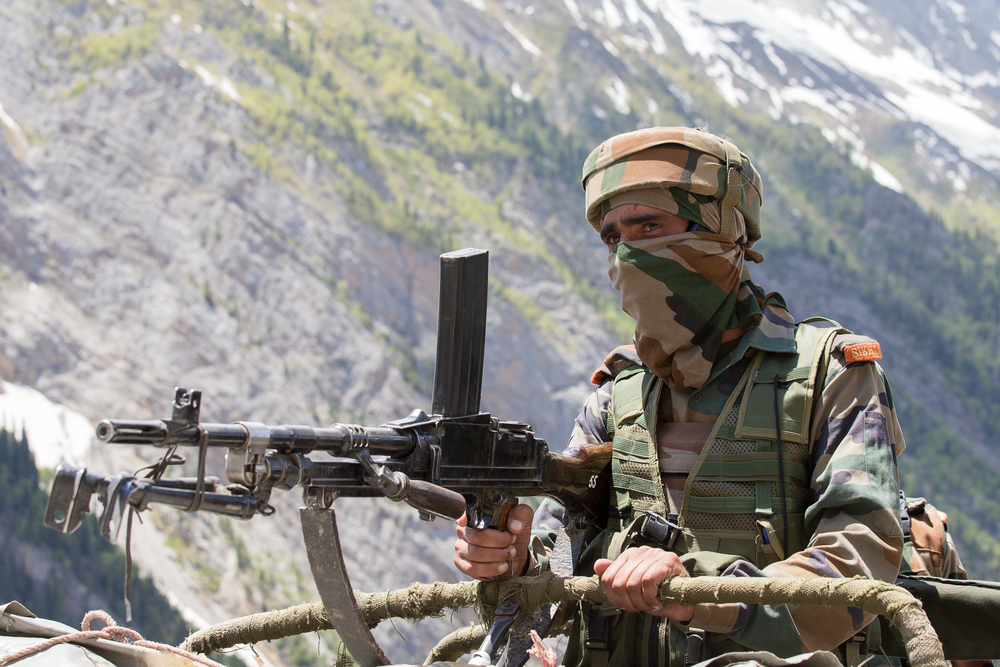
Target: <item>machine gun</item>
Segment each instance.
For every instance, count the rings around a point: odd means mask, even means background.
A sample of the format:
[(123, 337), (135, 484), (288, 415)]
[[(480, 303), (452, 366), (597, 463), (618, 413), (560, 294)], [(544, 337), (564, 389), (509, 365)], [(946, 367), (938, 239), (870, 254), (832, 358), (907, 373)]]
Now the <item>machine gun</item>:
[[(45, 516), (45, 525), (67, 533), (77, 530), (95, 495), (104, 507), (99, 522), (101, 534), (114, 543), (127, 509), (142, 511), (152, 504), (165, 504), (187, 511), (207, 511), (242, 519), (274, 513), (268, 501), (273, 490), (303, 487), (302, 527), (312, 572), (329, 617), (355, 661), (364, 667), (389, 664), (357, 610), (342, 556), (333, 506), (337, 497), (382, 496), (414, 506), (422, 519), (469, 517), (470, 526), (506, 528), (507, 515), (521, 496), (547, 495), (557, 499), (574, 514), (600, 520), (597, 508), (606, 507), (611, 450), (607, 445), (553, 455), (528, 424), (501, 420), (479, 410), (485, 345), (488, 251), (471, 249), (442, 254), (438, 332), (432, 415), (416, 409), (406, 417), (377, 427), (337, 424), (322, 428), (242, 422), (222, 424), (200, 422), (201, 392), (176, 388), (171, 418), (164, 420), (103, 420), (97, 427), (97, 438), (106, 443), (156, 446), (167, 452), (145, 477), (122, 473), (109, 479), (63, 464), (57, 468)], [(195, 478), (162, 478), (166, 467), (182, 461), (173, 451), (180, 446), (198, 447), (198, 470)], [(225, 447), (227, 485), (205, 474), (206, 453), (210, 447)]]

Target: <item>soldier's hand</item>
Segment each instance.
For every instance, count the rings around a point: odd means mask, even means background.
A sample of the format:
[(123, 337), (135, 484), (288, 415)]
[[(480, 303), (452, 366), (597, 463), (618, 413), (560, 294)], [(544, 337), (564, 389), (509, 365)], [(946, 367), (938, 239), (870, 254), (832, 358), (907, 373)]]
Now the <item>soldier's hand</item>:
[(658, 600), (659, 586), (665, 579), (676, 576), (689, 576), (675, 553), (645, 546), (625, 550), (616, 560), (597, 559), (594, 568), (611, 605), (629, 612), (645, 612), (685, 623), (693, 618), (693, 610), (675, 603), (663, 604)]
[(521, 504), (511, 510), (508, 519), (508, 530), (504, 531), (493, 529), (478, 530), (467, 526), (467, 516), (463, 516), (457, 520), (457, 539), (455, 545), (455, 565), (463, 573), (477, 579), (484, 579), (497, 576), (506, 572), (512, 566), (514, 576), (523, 575), (528, 561), (527, 551), (531, 536), (531, 526), (534, 512), (530, 506)]

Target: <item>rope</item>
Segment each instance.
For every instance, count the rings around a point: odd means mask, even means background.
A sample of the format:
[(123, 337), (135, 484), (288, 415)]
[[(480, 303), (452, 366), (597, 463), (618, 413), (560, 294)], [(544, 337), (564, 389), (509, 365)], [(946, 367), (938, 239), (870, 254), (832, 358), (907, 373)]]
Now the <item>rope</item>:
[[(180, 648), (204, 655), (240, 644), (251, 644), (260, 641), (269, 641), (296, 634), (333, 629), (322, 604), (317, 602), (300, 605), (277, 611), (265, 612), (231, 620), (202, 630), (189, 636)], [(460, 609), (474, 605), (480, 598), (479, 592), (480, 582), (452, 584), (437, 582), (432, 584), (414, 584), (407, 588), (372, 594), (355, 591), (356, 603), (362, 616), (370, 627), (374, 627), (387, 618), (400, 618), (414, 620), (442, 616), (446, 609)]]
[[(225, 667), (219, 663), (176, 647), (144, 640), (138, 632), (129, 628), (118, 626), (112, 617), (104, 610), (92, 610), (85, 615), (81, 624), (81, 632), (72, 633), (52, 638), (24, 648), (0, 658), (0, 665), (4, 665), (60, 644), (88, 639), (101, 639), (173, 653), (194, 662), (210, 667)], [(102, 620), (105, 624), (104, 628), (97, 631), (90, 630), (90, 624), (95, 619)]]
[[(904, 589), (885, 582), (858, 577), (853, 579), (732, 577), (675, 577), (660, 584), (659, 600), (691, 607), (700, 604), (744, 602), (749, 604), (839, 606), (856, 607), (870, 613), (884, 616), (900, 631), (912, 667), (946, 667), (941, 644), (919, 601)], [(414, 584), (408, 588), (375, 594), (355, 592), (358, 609), (370, 628), (389, 617), (419, 620), (428, 616), (440, 616), (446, 608), (455, 609), (471, 606), (488, 599), (492, 606), (509, 597), (517, 598), (523, 612), (548, 602), (585, 601), (598, 604), (607, 600), (597, 577), (558, 577), (547, 573), (535, 577), (514, 578), (506, 581)], [(193, 634), (181, 645), (182, 649), (205, 654), (235, 645), (275, 639), (289, 635), (332, 628), (321, 603), (312, 603), (274, 612), (258, 614), (230, 621)], [(429, 657), (451, 655), (478, 630), (463, 629), (442, 640)]]
[(901, 635), (912, 667), (943, 667), (947, 666), (941, 644), (919, 601), (906, 590), (886, 582), (858, 577), (850, 579), (831, 579), (697, 577), (668, 579), (661, 584), (659, 598), (687, 606), (698, 604), (743, 602), (751, 604), (840, 606), (857, 607), (869, 613), (885, 616)]

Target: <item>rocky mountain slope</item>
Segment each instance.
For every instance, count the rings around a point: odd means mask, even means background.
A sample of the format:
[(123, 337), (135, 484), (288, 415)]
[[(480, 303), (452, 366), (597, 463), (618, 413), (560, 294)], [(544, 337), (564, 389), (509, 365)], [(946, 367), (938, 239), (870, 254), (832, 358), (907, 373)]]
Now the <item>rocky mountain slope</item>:
[[(592, 367), (630, 332), (605, 276), (605, 256), (580, 214), (579, 167), (590, 148), (613, 133), (651, 124), (699, 124), (732, 137), (755, 161), (765, 177), (765, 235), (757, 281), (785, 294), (798, 318), (822, 313), (881, 340), (910, 446), (900, 465), (905, 482), (947, 509), (973, 574), (1000, 577), (1000, 507), (991, 499), (1000, 458), (995, 445), (1000, 414), (1000, 302), (996, 238), (1000, 228), (999, 15), (990, 3), (920, 1), (910, 9), (874, 1), (696, 3), (686, 0), (519, 2), (472, 0), (342, 2), (250, 0), (9, 0), (0, 11), (0, 378), (32, 387), (86, 417), (165, 417), (174, 385), (204, 390), (203, 419), (322, 424), (338, 421), (374, 424), (429, 406), (436, 322), (437, 253), (469, 245), (491, 250), (490, 309), (483, 407), (497, 415), (529, 422), (556, 448), (566, 439)], [(280, 500), (277, 516), (244, 524), (166, 511), (153, 513), (136, 536), (136, 560), (187, 609), (189, 620), (209, 622), (313, 597), (291, 491)], [(413, 511), (382, 501), (345, 501), (340, 512), (354, 585), (365, 591), (453, 577), (450, 526), (418, 523)], [(394, 660), (417, 660), (449, 624), (434, 620), (416, 630), (380, 628), (378, 637)], [(153, 453), (103, 447), (91, 450), (90, 466), (105, 473), (143, 465)]]

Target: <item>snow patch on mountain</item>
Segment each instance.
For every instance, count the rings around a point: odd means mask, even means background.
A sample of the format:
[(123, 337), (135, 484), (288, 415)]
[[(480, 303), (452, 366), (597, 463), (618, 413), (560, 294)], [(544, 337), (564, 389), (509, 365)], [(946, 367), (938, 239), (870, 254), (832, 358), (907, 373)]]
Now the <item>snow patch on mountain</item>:
[(627, 88), (620, 78), (616, 76), (612, 76), (607, 83), (604, 90), (610, 99), (615, 110), (619, 113), (624, 115), (631, 113), (631, 97)]
[(29, 387), (7, 382), (0, 382), (0, 425), (9, 432), (25, 435), (38, 468), (54, 468), (63, 461), (78, 467), (84, 465), (89, 452), (95, 428), (85, 416), (49, 400), (45, 395)]
[[(753, 88), (762, 91), (772, 103), (768, 113), (775, 119), (791, 114), (788, 104), (806, 104), (842, 123), (852, 122), (858, 108), (874, 108), (928, 126), (957, 149), (963, 157), (993, 171), (1000, 170), (1000, 128), (987, 94), (1000, 86), (996, 68), (962, 73), (941, 54), (939, 46), (920, 38), (858, 1), (827, 0), (819, 9), (785, 5), (769, 0), (717, 0), (708, 4), (695, 0), (643, 0), (647, 8), (667, 22), (677, 34), (685, 51), (705, 62), (705, 71), (728, 102), (736, 107), (750, 103)], [(929, 21), (943, 28), (949, 20), (967, 24), (970, 19), (964, 6), (950, 1), (945, 8), (931, 7)], [(637, 24), (641, 21), (635, 11), (610, 12), (609, 0), (604, 0), (601, 14)], [(794, 79), (791, 68), (796, 58), (820, 80), (811, 83)], [(872, 85), (846, 91), (830, 77), (859, 77)], [(962, 42), (972, 52), (980, 49), (967, 29)], [(834, 103), (846, 99), (852, 109)], [(1000, 65), (1000, 52), (989, 50)], [(756, 61), (755, 48), (764, 52)], [(935, 10), (954, 15), (941, 17)], [(1000, 44), (1000, 33), (991, 33)]]
[(515, 27), (508, 21), (504, 21), (503, 26), (506, 31), (517, 40), (521, 47), (531, 55), (533, 59), (537, 60), (541, 55), (542, 51)]
[(14, 136), (17, 143), (22, 150), (25, 148), (26, 144), (24, 133), (21, 127), (4, 109), (3, 105), (0, 103), (0, 125), (7, 128), (8, 131)]

